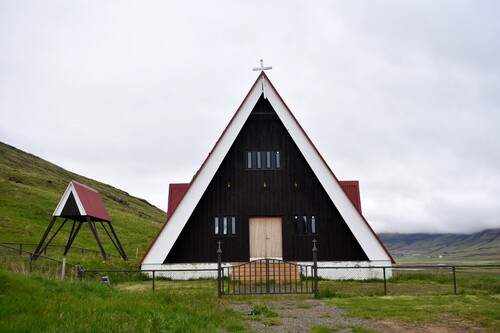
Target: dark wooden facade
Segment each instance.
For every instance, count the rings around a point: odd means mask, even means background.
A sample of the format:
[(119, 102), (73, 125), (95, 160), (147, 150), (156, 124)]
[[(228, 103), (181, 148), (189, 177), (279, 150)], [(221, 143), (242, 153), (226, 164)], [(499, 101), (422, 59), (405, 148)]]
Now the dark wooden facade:
[[(268, 101), (261, 97), (223, 161), (164, 262), (175, 263), (216, 262), (217, 241), (222, 241), (223, 260), (227, 262), (243, 262), (249, 260), (249, 219), (253, 217), (282, 217), (282, 226), (283, 259), (289, 261), (312, 261), (312, 240), (317, 238), (318, 261), (348, 261), (369, 260), (355, 238)], [(280, 151), (281, 168), (277, 170), (248, 170), (246, 155), (247, 151), (268, 151)], [(294, 233), (293, 220), (296, 215), (315, 215), (317, 232), (313, 235), (298, 235)], [(214, 234), (214, 216), (236, 216), (236, 235), (218, 236)]]

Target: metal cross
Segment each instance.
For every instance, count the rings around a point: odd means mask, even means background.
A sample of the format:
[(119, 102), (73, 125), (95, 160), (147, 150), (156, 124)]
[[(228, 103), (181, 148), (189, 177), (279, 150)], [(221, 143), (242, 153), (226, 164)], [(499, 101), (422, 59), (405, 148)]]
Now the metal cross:
[(260, 67), (254, 68), (251, 70), (256, 71), (260, 71), (271, 70), (272, 68), (271, 66), (265, 67), (264, 68), (263, 61), (264, 60), (260, 59)]
[(217, 253), (222, 253), (221, 246), (222, 242), (220, 240), (217, 242), (218, 246)]

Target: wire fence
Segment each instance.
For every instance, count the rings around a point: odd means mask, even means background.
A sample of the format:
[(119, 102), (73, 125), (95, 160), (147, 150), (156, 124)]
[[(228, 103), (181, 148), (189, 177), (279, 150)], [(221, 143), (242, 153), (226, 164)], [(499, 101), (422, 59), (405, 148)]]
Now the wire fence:
[[(500, 265), (473, 265), (401, 266), (383, 267), (318, 267), (316, 276), (305, 277), (317, 281), (317, 297), (327, 297), (353, 295), (471, 294), (484, 293), (494, 295), (500, 294)], [(27, 244), (13, 243), (7, 245), (0, 243), (0, 268), (26, 274), (34, 273), (51, 278), (77, 279), (109, 284), (121, 289), (133, 291), (160, 290), (185, 293), (202, 292), (218, 294), (221, 284), (224, 291), (234, 285), (239, 287), (241, 282), (236, 281), (237, 277), (221, 271), (222, 282), (217, 280), (219, 271), (215, 269), (183, 269), (149, 270), (145, 271), (135, 270), (109, 270), (85, 269), (77, 265), (41, 255), (35, 261), (32, 251), (27, 250)], [(92, 255), (97, 251), (84, 249), (84, 253)], [(243, 282), (247, 283), (263, 283), (257, 279)], [(267, 288), (271, 293), (277, 288)]]
[(42, 276), (50, 278), (77, 279), (78, 275), (78, 265), (52, 258), (42, 255), (35, 257), (33, 252), (3, 244), (0, 244), (0, 268), (24, 274), (30, 274), (35, 273)]
[(158, 290), (188, 293), (217, 293), (217, 269), (193, 269), (165, 270), (149, 270), (145, 271), (137, 270), (106, 270), (82, 269), (79, 276), (82, 280), (115, 285), (120, 289), (134, 291)]
[[(403, 266), (381, 267), (318, 267), (318, 297), (328, 297), (352, 295), (372, 295), (453, 294), (476, 293), (500, 294), (500, 265), (463, 266)], [(198, 292), (202, 291), (218, 293), (217, 269), (204, 269), (202, 270), (150, 270), (146, 271), (134, 270), (82, 270), (80, 278), (83, 280), (115, 284), (120, 288), (133, 291), (154, 290), (164, 290), (180, 292)], [(233, 276), (224, 276), (223, 286), (230, 286), (234, 285)], [(257, 294), (273, 293), (274, 288), (270, 288), (269, 292), (258, 292)], [(254, 282), (261, 284), (262, 280)]]
[(452, 265), (422, 266), (413, 266), (371, 267), (324, 267), (318, 268), (318, 288), (320, 296), (340, 296), (352, 294), (377, 295), (418, 294), (481, 293), (500, 294), (500, 265)]

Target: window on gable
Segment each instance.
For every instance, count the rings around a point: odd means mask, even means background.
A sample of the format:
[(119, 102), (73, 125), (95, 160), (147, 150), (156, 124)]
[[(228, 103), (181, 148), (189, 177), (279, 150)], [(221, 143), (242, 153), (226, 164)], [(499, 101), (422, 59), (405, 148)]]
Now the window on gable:
[(219, 234), (219, 217), (215, 217), (214, 220), (215, 224), (214, 222), (214, 234), (217, 235)]
[(214, 235), (223, 236), (235, 236), (237, 235), (237, 231), (236, 218), (235, 216), (215, 216), (214, 219)]
[(272, 150), (264, 150), (262, 151), (246, 151), (245, 155), (246, 157), (246, 170), (278, 170), (282, 169), (282, 160), (280, 151)]
[(247, 152), (247, 169), (252, 169), (252, 152)]
[(295, 235), (313, 235), (317, 234), (317, 224), (316, 217), (313, 215), (295, 215), (292, 220), (293, 226), (293, 230)]

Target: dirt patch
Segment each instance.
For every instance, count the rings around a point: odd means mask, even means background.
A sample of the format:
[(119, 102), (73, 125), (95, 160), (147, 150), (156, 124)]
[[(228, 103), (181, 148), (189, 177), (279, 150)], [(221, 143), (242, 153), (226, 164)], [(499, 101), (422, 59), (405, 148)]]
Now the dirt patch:
[(313, 326), (327, 327), (336, 332), (352, 332), (356, 328), (362, 327), (370, 331), (388, 333), (404, 332), (413, 333), (421, 332), (438, 333), (466, 332), (475, 333), (486, 332), (472, 324), (460, 321), (446, 320), (446, 322), (430, 323), (417, 323), (392, 320), (384, 320), (380, 321), (357, 318), (347, 317), (348, 312), (333, 305), (327, 305), (319, 300), (311, 299), (300, 301), (271, 302), (247, 304), (227, 304), (230, 308), (243, 314), (246, 324), (250, 330), (257, 332), (310, 332)]

